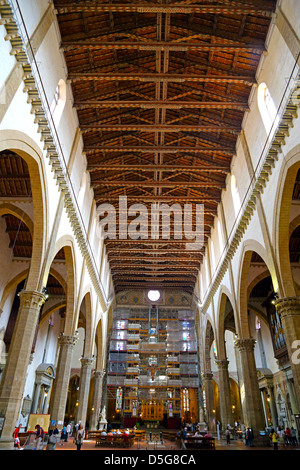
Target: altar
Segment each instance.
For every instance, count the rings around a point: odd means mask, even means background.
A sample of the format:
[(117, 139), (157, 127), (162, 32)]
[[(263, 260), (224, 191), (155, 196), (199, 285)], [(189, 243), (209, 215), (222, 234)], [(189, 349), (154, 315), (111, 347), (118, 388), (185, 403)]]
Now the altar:
[(161, 401), (154, 401), (150, 400), (148, 401), (142, 401), (141, 408), (141, 415), (144, 422), (158, 422), (163, 420), (164, 407), (162, 399)]

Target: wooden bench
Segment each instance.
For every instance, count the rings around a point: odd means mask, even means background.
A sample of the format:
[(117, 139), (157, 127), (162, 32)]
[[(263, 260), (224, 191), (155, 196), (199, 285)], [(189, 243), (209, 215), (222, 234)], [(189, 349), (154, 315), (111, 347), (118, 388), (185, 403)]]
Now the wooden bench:
[[(215, 438), (211, 437), (188, 436), (187, 436), (185, 440), (184, 438), (184, 443), (187, 449), (204, 449), (215, 450)], [(180, 439), (181, 442), (181, 438), (177, 438)]]
[(124, 434), (123, 432), (120, 436), (120, 434), (116, 434), (103, 436), (101, 435), (102, 431), (98, 431), (90, 431), (88, 434), (88, 438), (91, 439), (95, 440), (95, 447), (107, 446), (122, 447), (131, 447), (133, 444), (135, 436), (136, 435), (132, 433), (131, 432), (129, 436)]
[(163, 439), (165, 439), (169, 441), (173, 442), (175, 441), (177, 436), (177, 432), (175, 431), (176, 432), (168, 431), (162, 431), (162, 435)]

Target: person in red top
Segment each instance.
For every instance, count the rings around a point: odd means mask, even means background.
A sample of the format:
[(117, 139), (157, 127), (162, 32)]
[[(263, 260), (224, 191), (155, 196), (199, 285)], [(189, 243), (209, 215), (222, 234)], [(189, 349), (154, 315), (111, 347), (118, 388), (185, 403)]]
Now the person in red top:
[(287, 427), (285, 433), (287, 443), (290, 444), (291, 442), (291, 432), (289, 427)]
[(14, 440), (14, 447), (17, 447), (19, 449), (21, 448), (20, 443), (19, 435), (20, 429), (20, 423), (18, 427), (17, 426), (13, 434)]

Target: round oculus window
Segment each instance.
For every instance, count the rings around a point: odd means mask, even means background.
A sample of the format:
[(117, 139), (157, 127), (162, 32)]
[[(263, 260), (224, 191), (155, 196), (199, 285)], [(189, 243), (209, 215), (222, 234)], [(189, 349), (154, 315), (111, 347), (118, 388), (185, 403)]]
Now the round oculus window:
[(150, 290), (148, 293), (148, 299), (153, 302), (158, 301), (160, 298), (160, 292), (156, 290)]

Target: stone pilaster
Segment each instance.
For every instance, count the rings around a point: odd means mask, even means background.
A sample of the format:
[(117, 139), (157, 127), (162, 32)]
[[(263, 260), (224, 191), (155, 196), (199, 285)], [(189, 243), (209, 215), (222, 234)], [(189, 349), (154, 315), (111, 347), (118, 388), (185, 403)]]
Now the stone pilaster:
[(91, 416), (90, 425), (90, 429), (94, 431), (97, 427), (98, 422), (100, 413), (102, 394), (103, 378), (105, 374), (104, 370), (100, 371), (95, 371), (94, 376), (94, 389), (92, 407), (93, 408)]
[(91, 377), (92, 366), (94, 362), (94, 359), (86, 358), (81, 358), (81, 370), (79, 390), (79, 396), (78, 401), (79, 403), (77, 413), (77, 422), (81, 422), (84, 428), (86, 423), (87, 411), (88, 404), (89, 392)]
[(0, 448), (9, 448), (13, 447), (13, 441), (12, 436), (19, 414), (21, 407), (27, 372), (29, 364), (32, 346), (39, 318), (40, 310), (46, 299), (43, 293), (35, 291), (22, 291), (19, 293), (20, 305), (11, 343), (4, 372), (2, 378), (0, 388), (0, 414), (4, 416), (5, 420), (0, 441)]
[(241, 406), (242, 404), (244, 422), (245, 426), (253, 428), (255, 438), (259, 437), (259, 431), (264, 430), (265, 426), (264, 414), (260, 391), (259, 389), (257, 373), (254, 354), (255, 340), (251, 337), (246, 339), (237, 339), (235, 343), (236, 347), (239, 349), (241, 370), (240, 384)]
[(51, 420), (55, 420), (57, 424), (64, 421), (68, 390), (70, 377), (72, 356), (75, 343), (78, 337), (74, 336), (66, 336), (62, 335), (59, 339), (60, 345), (59, 357), (57, 367), (55, 380), (53, 386), (52, 394), (50, 404), (50, 410)]
[(229, 361), (225, 360), (215, 360), (218, 367), (219, 375), (219, 385), (220, 407), (220, 411), (222, 426), (223, 430), (225, 430), (228, 424), (233, 425), (233, 420), (231, 399), (230, 386), (230, 382), (228, 369)]
[(287, 297), (276, 300), (275, 306), (277, 311), (280, 315), (288, 353), (291, 368), (293, 375), (295, 395), (296, 395), (297, 409), (298, 414), (300, 411), (299, 407), (300, 405), (300, 296), (295, 297)]
[(214, 375), (210, 372), (204, 372), (204, 386), (206, 401), (206, 417), (208, 424), (210, 430), (215, 431), (216, 429), (215, 415), (213, 411), (215, 407), (214, 402), (213, 385), (212, 380)]

